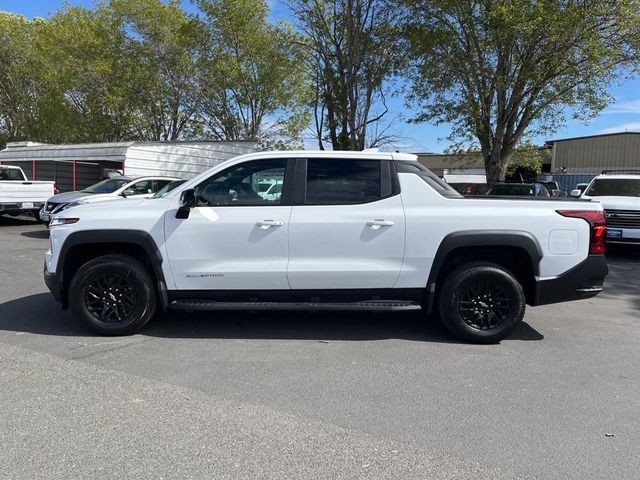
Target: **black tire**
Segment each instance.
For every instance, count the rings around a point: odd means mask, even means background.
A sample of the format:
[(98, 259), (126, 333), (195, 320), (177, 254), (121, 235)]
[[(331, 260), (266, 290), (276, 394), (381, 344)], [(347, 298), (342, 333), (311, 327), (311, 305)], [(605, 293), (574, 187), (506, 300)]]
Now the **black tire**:
[(439, 295), (438, 305), (441, 318), (452, 334), (461, 339), (475, 343), (495, 343), (507, 337), (521, 321), (525, 313), (526, 299), (521, 285), (511, 272), (495, 264), (483, 262), (476, 262), (463, 265), (451, 272), (445, 279)]
[(156, 311), (157, 299), (153, 278), (149, 271), (141, 262), (130, 256), (113, 254), (96, 257), (81, 266), (72, 279), (69, 289), (69, 300), (70, 308), (75, 317), (96, 332), (106, 335), (129, 335), (138, 332), (152, 317)]

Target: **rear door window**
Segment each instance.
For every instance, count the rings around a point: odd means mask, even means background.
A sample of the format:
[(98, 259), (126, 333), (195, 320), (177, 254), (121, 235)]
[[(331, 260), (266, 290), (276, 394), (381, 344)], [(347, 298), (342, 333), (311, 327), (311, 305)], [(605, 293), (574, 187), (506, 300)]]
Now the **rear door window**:
[(308, 159), (307, 164), (306, 187), (306, 205), (342, 205), (368, 203), (379, 200), (382, 196), (381, 166), (383, 162), (375, 160), (327, 159)]

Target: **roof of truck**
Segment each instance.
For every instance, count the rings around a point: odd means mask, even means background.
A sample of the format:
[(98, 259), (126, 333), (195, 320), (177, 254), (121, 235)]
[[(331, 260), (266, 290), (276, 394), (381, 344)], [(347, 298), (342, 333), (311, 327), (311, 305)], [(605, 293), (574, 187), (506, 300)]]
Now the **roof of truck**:
[(380, 160), (390, 160), (417, 161), (418, 156), (414, 154), (395, 152), (383, 152), (376, 149), (368, 149), (370, 150), (359, 151), (315, 150), (268, 151), (248, 153), (241, 156), (243, 160), (248, 160), (254, 158), (286, 157), (293, 158), (332, 158), (355, 159)]

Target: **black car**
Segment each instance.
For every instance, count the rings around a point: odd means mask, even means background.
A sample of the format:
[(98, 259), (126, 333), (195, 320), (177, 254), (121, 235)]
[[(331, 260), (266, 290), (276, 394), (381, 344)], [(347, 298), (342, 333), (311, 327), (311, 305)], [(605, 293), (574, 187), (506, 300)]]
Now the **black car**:
[(543, 183), (533, 182), (535, 183), (499, 183), (490, 187), (486, 194), (490, 196), (523, 196), (549, 198), (551, 195)]
[(568, 195), (565, 189), (556, 181), (550, 181), (546, 182), (540, 182), (545, 186), (549, 192), (551, 197), (558, 198), (566, 198)]

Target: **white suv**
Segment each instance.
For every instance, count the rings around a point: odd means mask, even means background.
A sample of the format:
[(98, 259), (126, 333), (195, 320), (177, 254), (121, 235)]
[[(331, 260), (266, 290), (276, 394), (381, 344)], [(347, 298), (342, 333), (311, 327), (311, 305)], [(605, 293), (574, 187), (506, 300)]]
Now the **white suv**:
[[(594, 200), (600, 202), (605, 210), (608, 228), (607, 241), (613, 243), (640, 244), (640, 171), (603, 171), (601, 175), (594, 178), (580, 198)], [(579, 190), (571, 191), (571, 196), (579, 196)]]
[(153, 176), (137, 177), (117, 176), (102, 181), (82, 190), (62, 193), (50, 197), (44, 204), (40, 212), (40, 219), (46, 223), (55, 215), (71, 207), (83, 204), (129, 197), (146, 198), (153, 196), (168, 184), (182, 179), (174, 177), (157, 177)]
[[(303, 151), (299, 152), (263, 152), (236, 157), (175, 188), (162, 198), (121, 200), (72, 207), (52, 219), (50, 248), (45, 257), (44, 279), (55, 297), (91, 328), (105, 334), (128, 334), (140, 330), (158, 310), (298, 309), (329, 310), (421, 310), (438, 313), (453, 334), (473, 342), (495, 342), (507, 336), (523, 318), (526, 304), (537, 305), (591, 297), (600, 292), (608, 269), (604, 255), (606, 226), (600, 203), (549, 199), (465, 198), (416, 161), (416, 156), (396, 153)], [(262, 197), (259, 190), (264, 182), (283, 185), (280, 193)]]

